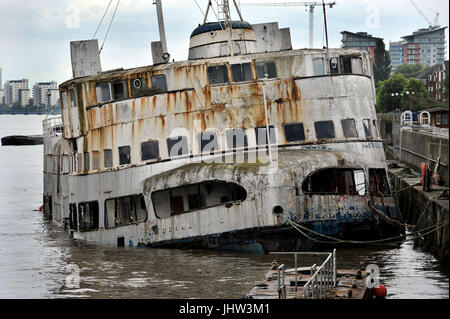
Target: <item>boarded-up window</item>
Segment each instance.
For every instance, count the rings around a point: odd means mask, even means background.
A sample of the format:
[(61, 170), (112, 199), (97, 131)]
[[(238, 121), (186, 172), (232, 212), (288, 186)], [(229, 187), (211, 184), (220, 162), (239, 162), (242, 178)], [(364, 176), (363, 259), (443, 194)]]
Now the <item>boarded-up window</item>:
[(90, 156), (89, 152), (84, 152), (84, 167), (85, 171), (89, 171), (90, 169)]
[(63, 109), (67, 109), (68, 105), (67, 97), (67, 93), (66, 92), (62, 92), (60, 95), (60, 97), (62, 104)]
[(343, 130), (344, 136), (348, 138), (351, 137), (358, 137), (358, 135), (356, 129), (355, 120), (353, 119), (342, 119), (341, 122)]
[(251, 65), (250, 63), (245, 63), (241, 64), (237, 64), (231, 65), (231, 69), (234, 82), (238, 82), (249, 81), (253, 79)]
[(130, 84), (131, 94), (132, 97), (141, 96), (143, 95), (142, 92), (143, 91), (147, 88), (147, 82), (145, 78), (137, 78), (129, 80)]
[(118, 100), (125, 99), (127, 96), (127, 92), (126, 83), (123, 81), (119, 81), (121, 82), (112, 83), (112, 96), (113, 100)]
[(335, 136), (334, 128), (333, 123), (332, 121), (319, 121), (314, 123), (316, 135), (317, 140), (318, 139), (323, 139), (334, 138)]
[[(268, 144), (267, 131), (266, 125), (261, 127), (259, 127), (255, 128), (256, 141), (257, 145), (264, 145)], [(270, 138), (270, 142), (271, 144), (275, 144), (276, 143), (276, 139), (275, 128), (273, 125), (269, 125)]]
[(167, 83), (166, 76), (163, 74), (159, 74), (161, 75), (153, 75), (151, 78), (152, 84), (152, 88), (158, 90), (159, 90), (162, 92), (167, 92)]
[(167, 141), (167, 145), (169, 156), (170, 157), (183, 155), (188, 154), (189, 151), (188, 147), (187, 138), (184, 136), (178, 136), (176, 137), (169, 138), (165, 141)]
[(343, 169), (331, 168), (329, 169), (323, 169), (316, 172), (307, 177), (303, 183), (302, 188), (304, 193), (314, 194), (345, 195), (365, 195), (365, 179), (363, 170), (359, 169)]
[(352, 73), (357, 74), (363, 74), (363, 72), (362, 59), (358, 57), (353, 57), (351, 60), (351, 65)]
[(123, 147), (119, 147), (119, 165), (123, 165), (130, 164), (131, 162), (131, 153), (130, 146), (121, 146)]
[(99, 170), (100, 168), (100, 152), (98, 151), (92, 151), (93, 170)]
[(386, 170), (382, 168), (372, 168), (370, 169), (369, 170), (369, 176), (370, 190), (371, 194), (376, 196), (380, 196), (380, 192), (383, 195), (389, 195), (390, 191), (388, 182), (387, 177)]
[(77, 171), (78, 173), (82, 172), (82, 164), (83, 154), (81, 153), (77, 153)]
[(363, 126), (366, 137), (367, 138), (372, 138), (372, 133), (370, 119), (364, 119), (363, 122)]
[(295, 123), (291, 124), (288, 124), (284, 125), (285, 138), (287, 142), (301, 141), (306, 139), (305, 138), (304, 127), (302, 123)]
[(156, 140), (152, 140), (154, 141), (149, 141), (141, 143), (141, 157), (143, 161), (157, 159), (159, 158), (159, 142)]
[(238, 128), (240, 129), (235, 129), (226, 131), (226, 133), (227, 147), (230, 149), (243, 147), (247, 147), (248, 145), (247, 137), (246, 133), (244, 129)]
[(91, 202), (81, 203), (78, 205), (79, 229), (80, 232), (93, 230), (97, 230), (99, 226), (99, 207), (97, 201), (93, 201)]
[(342, 56), (341, 59), (341, 73), (348, 74), (352, 73), (352, 69), (351, 58), (350, 56)]
[(199, 142), (199, 144), (198, 142), (200, 152), (213, 152), (219, 150), (218, 139), (217, 134), (214, 132), (202, 132), (198, 134)]
[(111, 149), (105, 149), (104, 151), (103, 149), (104, 159), (104, 168), (108, 168), (113, 166), (112, 151)]
[(274, 62), (272, 61), (265, 61), (263, 62), (257, 62), (256, 65), (257, 77), (258, 79), (267, 78), (276, 78), (277, 76), (276, 66)]
[(323, 75), (325, 74), (324, 69), (324, 63), (323, 58), (314, 58), (313, 61), (313, 65), (314, 75), (318, 76), (319, 75)]
[(208, 74), (209, 84), (214, 84), (227, 83), (229, 82), (228, 78), (228, 74), (227, 67), (223, 65), (221, 66), (212, 66), (208, 67)]
[(111, 92), (110, 83), (98, 83), (95, 88), (96, 88), (96, 95), (97, 103), (102, 103), (106, 102), (111, 101)]
[(72, 89), (70, 90), (69, 91), (70, 103), (71, 107), (76, 107), (77, 105), (77, 103), (75, 91), (76, 90)]

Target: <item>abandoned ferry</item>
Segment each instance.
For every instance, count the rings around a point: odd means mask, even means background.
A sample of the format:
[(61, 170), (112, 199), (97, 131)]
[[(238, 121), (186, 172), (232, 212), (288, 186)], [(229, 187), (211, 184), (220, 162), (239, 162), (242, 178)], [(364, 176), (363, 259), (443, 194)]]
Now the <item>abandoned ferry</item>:
[(97, 40), (71, 42), (73, 78), (59, 86), (63, 116), (44, 120), (44, 215), (68, 229), (74, 238), (98, 244), (124, 246), (229, 248), (267, 251), (303, 249), (309, 239), (293, 228), (290, 222), (298, 223), (316, 232), (337, 238), (366, 239), (380, 238), (400, 232), (397, 224), (387, 223), (385, 218), (397, 219), (397, 210), (387, 177), (387, 167), (375, 111), (376, 100), (371, 61), (368, 52), (354, 49), (292, 49), (289, 28), (279, 29), (278, 23), (248, 24), (235, 6), (240, 19), (231, 20), (229, 1), (221, 1), (222, 18), (215, 22), (207, 22), (210, 0), (203, 23), (191, 33), (188, 60), (179, 62), (170, 61), (165, 38), (161, 1), (156, 1), (161, 40), (152, 43), (153, 65), (143, 67), (102, 72)]

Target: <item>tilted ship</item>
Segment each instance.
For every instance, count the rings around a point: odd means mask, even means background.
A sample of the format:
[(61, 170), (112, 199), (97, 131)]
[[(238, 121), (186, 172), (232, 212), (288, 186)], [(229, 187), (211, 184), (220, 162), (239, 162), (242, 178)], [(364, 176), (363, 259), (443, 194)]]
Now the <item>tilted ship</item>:
[[(370, 53), (355, 49), (333, 48), (292, 50), (289, 28), (279, 29), (277, 23), (250, 24), (244, 21), (238, 8), (240, 19), (231, 21), (229, 1), (222, 1), (222, 20), (206, 23), (210, 2), (203, 22), (191, 34), (188, 61), (171, 62), (166, 46), (161, 2), (156, 0), (161, 40), (152, 43), (153, 66), (101, 72), (97, 40), (71, 42), (73, 77), (59, 86), (62, 109), (62, 117), (44, 120), (44, 210), (47, 217), (68, 229), (74, 238), (103, 245), (167, 247), (196, 247), (268, 251), (293, 250), (302, 248), (320, 233), (330, 237), (357, 240), (379, 239), (399, 233), (399, 225), (388, 221), (396, 219), (398, 214), (387, 176), (387, 166), (375, 110), (376, 99)], [(301, 233), (292, 225), (301, 225), (312, 231)]]

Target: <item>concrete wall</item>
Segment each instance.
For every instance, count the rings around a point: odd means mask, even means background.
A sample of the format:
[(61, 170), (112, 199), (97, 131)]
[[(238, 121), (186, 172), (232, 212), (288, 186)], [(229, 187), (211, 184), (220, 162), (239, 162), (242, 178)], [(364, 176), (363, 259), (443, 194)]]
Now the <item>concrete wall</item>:
[[(421, 162), (428, 162), (432, 170), (438, 174), (442, 178), (446, 185), (449, 185), (449, 170), (448, 166), (449, 148), (449, 139), (444, 137), (434, 136), (412, 131), (407, 131), (403, 130), (400, 135), (399, 140), (399, 149), (398, 154), (400, 162), (408, 164), (413, 168), (420, 171)], [(436, 171), (436, 166), (438, 161), (441, 163)]]

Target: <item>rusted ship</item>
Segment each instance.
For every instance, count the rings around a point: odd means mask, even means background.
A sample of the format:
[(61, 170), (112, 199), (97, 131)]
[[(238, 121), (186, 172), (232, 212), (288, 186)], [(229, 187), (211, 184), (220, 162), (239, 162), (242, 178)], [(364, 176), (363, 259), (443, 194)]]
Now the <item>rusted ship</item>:
[(301, 234), (292, 226), (292, 222), (333, 238), (376, 239), (399, 233), (398, 224), (386, 222), (397, 218), (397, 210), (387, 177), (387, 167), (375, 111), (376, 100), (371, 60), (367, 52), (354, 49), (292, 49), (289, 28), (279, 29), (277, 22), (252, 25), (243, 20), (238, 6), (236, 10), (240, 18), (232, 21), (228, 1), (222, 1), (222, 18), (215, 22), (206, 22), (211, 1), (203, 22), (191, 34), (188, 61), (172, 62), (166, 46), (161, 3), (156, 0), (161, 39), (152, 43), (153, 65), (142, 67), (101, 72), (97, 40), (71, 42), (73, 77), (59, 86), (63, 116), (44, 120), (44, 208), (46, 216), (69, 229), (74, 238), (105, 245), (167, 247), (193, 247), (243, 249), (264, 251), (302, 249), (311, 238), (323, 239), (312, 232)]

